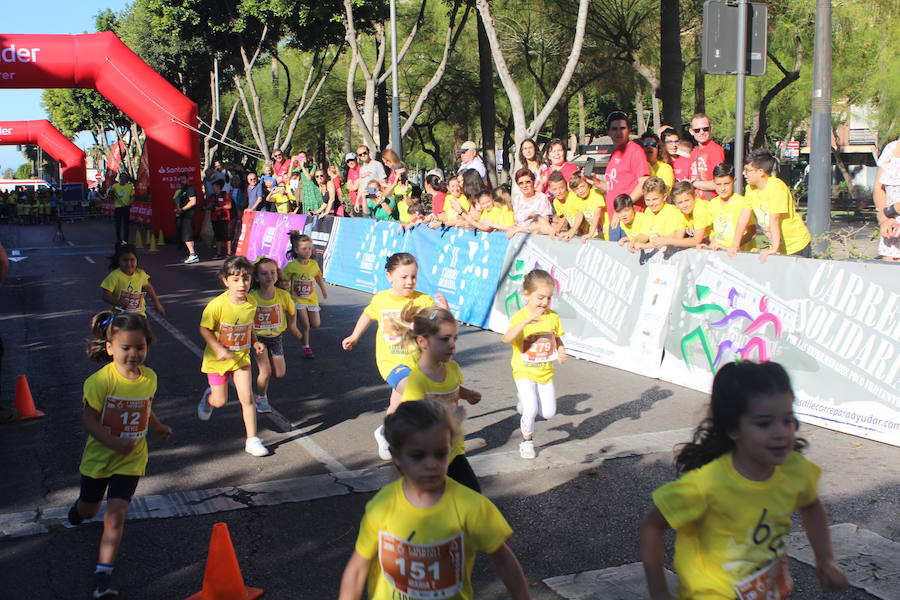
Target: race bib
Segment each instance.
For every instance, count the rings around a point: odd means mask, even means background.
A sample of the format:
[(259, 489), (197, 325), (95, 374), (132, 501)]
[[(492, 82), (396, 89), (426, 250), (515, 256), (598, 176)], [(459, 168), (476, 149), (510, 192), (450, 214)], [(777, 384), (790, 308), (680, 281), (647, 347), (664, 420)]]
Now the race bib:
[(409, 542), (385, 532), (379, 532), (379, 560), (385, 580), (398, 591), (413, 599), (422, 600), (430, 600), (450, 598), (456, 595), (462, 590), (464, 583), (464, 560), (463, 537), (461, 533), (444, 541), (432, 544), (418, 544)]
[(143, 304), (144, 292), (125, 291), (121, 291), (119, 297), (120, 301), (126, 301), (126, 306), (122, 309), (126, 312), (139, 312), (141, 309)]
[(250, 347), (251, 333), (252, 324), (233, 324), (223, 322), (219, 324), (219, 331), (218, 340), (227, 350), (236, 352), (245, 350)]
[(292, 292), (295, 297), (302, 298), (308, 298), (312, 296), (314, 281), (310, 280), (292, 279)]
[(403, 335), (404, 329), (402, 325), (401, 316), (402, 311), (399, 309), (395, 310), (383, 310), (381, 323), (383, 339), (389, 344), (399, 344), (403, 339)]
[(145, 437), (147, 432), (152, 398), (136, 399), (107, 396), (102, 414), (102, 426), (106, 428), (113, 437), (139, 439)]
[(459, 401), (459, 387), (449, 392), (425, 392), (426, 399), (428, 399), (454, 406), (458, 405)]
[(557, 359), (556, 334), (552, 332), (531, 334), (523, 340), (523, 350), (521, 354), (523, 362), (527, 365), (535, 365), (552, 361)]
[(283, 321), (282, 316), (282, 308), (280, 304), (277, 304), (268, 306), (258, 305), (256, 311), (254, 323), (255, 330), (271, 330), (278, 329), (281, 325)]
[(791, 592), (793, 585), (789, 571), (787, 554), (783, 554), (781, 557), (734, 586), (740, 600), (784, 600)]

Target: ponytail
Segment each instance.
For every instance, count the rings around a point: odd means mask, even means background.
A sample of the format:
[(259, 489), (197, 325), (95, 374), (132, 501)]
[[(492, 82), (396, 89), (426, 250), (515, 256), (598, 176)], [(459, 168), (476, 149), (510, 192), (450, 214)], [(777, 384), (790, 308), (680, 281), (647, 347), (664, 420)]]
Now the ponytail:
[(139, 331), (144, 335), (148, 349), (156, 339), (150, 327), (147, 318), (137, 313), (116, 313), (108, 310), (97, 313), (93, 316), (91, 322), (91, 331), (93, 338), (87, 341), (86, 355), (93, 361), (102, 364), (106, 364), (112, 361), (106, 349), (106, 344), (120, 331)]

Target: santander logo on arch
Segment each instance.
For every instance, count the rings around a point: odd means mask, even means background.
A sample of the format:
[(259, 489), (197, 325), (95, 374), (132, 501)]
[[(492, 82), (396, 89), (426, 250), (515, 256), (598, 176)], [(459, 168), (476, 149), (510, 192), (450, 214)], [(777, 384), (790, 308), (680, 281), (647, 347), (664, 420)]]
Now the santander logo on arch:
[(16, 48), (16, 44), (13, 44), (0, 50), (0, 62), (7, 63), (14, 63), (18, 62), (25, 63), (38, 62), (38, 52), (42, 49), (38, 48)]

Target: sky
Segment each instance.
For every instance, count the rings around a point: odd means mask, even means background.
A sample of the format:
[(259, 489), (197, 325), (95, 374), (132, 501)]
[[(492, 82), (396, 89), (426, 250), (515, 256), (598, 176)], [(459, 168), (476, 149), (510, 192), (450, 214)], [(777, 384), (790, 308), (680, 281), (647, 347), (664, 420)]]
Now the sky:
[[(2, 23), (0, 33), (73, 34), (94, 32), (94, 18), (97, 13), (107, 8), (117, 11), (122, 10), (128, 2), (124, 0), (50, 0), (37, 4), (26, 2), (4, 2)], [(0, 90), (0, 120), (31, 120), (48, 118), (40, 103), (41, 90)], [(9, 168), (15, 169), (26, 160), (15, 146), (0, 146), (0, 172)], [(90, 134), (75, 139), (75, 144), (85, 149), (93, 143)]]

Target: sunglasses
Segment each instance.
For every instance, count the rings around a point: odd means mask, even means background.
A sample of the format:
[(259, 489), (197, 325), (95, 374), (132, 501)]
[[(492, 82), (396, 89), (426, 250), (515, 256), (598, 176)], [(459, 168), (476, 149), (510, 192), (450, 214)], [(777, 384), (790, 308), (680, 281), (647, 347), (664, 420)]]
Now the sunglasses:
[(326, 176), (323, 174), (317, 174), (316, 173), (315, 178), (323, 178)]
[(711, 131), (711, 126), (706, 126), (704, 127), (696, 128), (692, 128), (693, 133), (698, 133), (702, 131), (707, 132)]
[(368, 156), (369, 154), (369, 152), (367, 151), (363, 152), (358, 152), (357, 155), (360, 156)]
[(534, 181), (532, 179), (528, 178), (524, 178), (516, 182), (519, 186), (529, 185), (533, 185)]
[(658, 143), (654, 141), (643, 142), (643, 147), (648, 148), (648, 147), (652, 147), (654, 148), (658, 147)]

